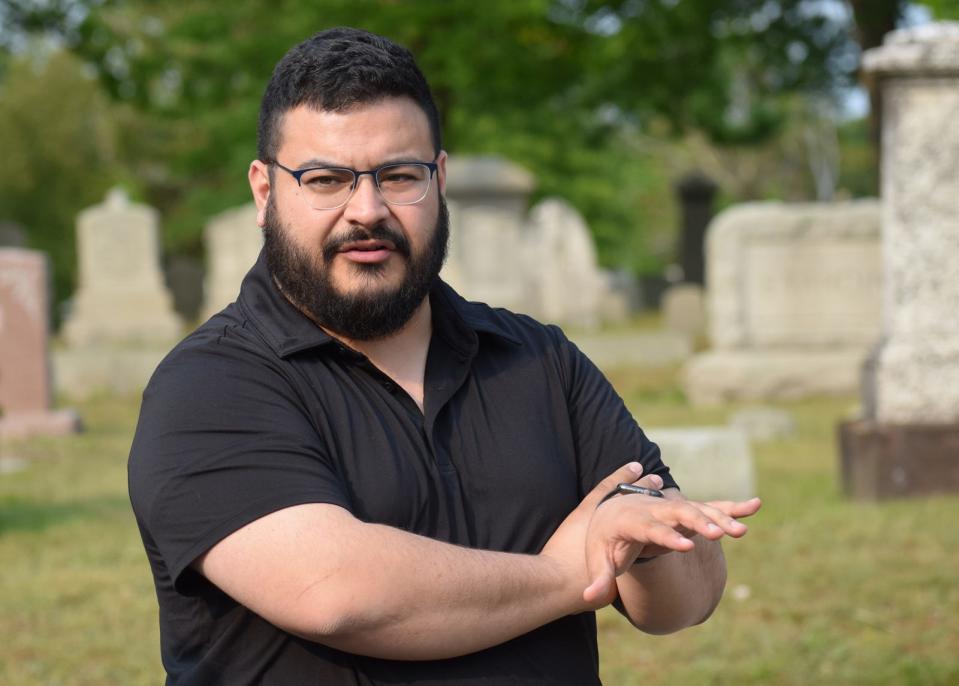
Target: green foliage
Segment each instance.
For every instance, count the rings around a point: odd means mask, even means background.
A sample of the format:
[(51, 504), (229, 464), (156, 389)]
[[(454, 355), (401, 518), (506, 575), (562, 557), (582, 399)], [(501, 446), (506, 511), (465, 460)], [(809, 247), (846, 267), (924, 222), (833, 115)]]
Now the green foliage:
[(114, 110), (102, 95), (96, 83), (75, 57), (63, 52), (41, 53), (13, 58), (8, 64), (0, 92), (0, 137), (4, 150), (4, 164), (0, 166), (0, 217), (18, 222), (26, 228), (30, 246), (47, 252), (51, 257), (56, 297), (65, 298), (72, 290), (75, 270), (74, 221), (79, 210), (101, 200), (109, 186), (117, 182), (119, 175), (115, 144), (116, 121)]
[(871, 144), (868, 120), (863, 118), (843, 123), (839, 130), (839, 137), (842, 163), (840, 169), (839, 189), (853, 197), (860, 197), (872, 195), (878, 186), (878, 169), (875, 150)]
[(939, 20), (959, 19), (959, 1), (955, 0), (925, 0), (919, 4), (926, 6), (931, 10), (933, 17)]
[(2, 12), (13, 30), (0, 43), (12, 51), (17, 36), (39, 32), (54, 35), (92, 68), (112, 100), (127, 107), (115, 132), (128, 178), (135, 179), (144, 199), (162, 211), (165, 247), (174, 252), (200, 254), (202, 226), (212, 214), (249, 199), (245, 171), (255, 152), (255, 125), (260, 95), (274, 65), (289, 47), (323, 28), (349, 24), (386, 35), (411, 48), (432, 86), (444, 120), (445, 147), (454, 154), (502, 154), (528, 167), (539, 179), (538, 196), (563, 195), (583, 212), (596, 236), (602, 263), (643, 272), (657, 272), (668, 255), (651, 247), (674, 217), (670, 171), (634, 141), (638, 139), (699, 129), (716, 145), (750, 150), (780, 138), (791, 115), (787, 102), (793, 93), (827, 93), (850, 80), (849, 29), (817, 0), (782, 0), (760, 3), (749, 0), (522, 0), (514, 2), (357, 0), (326, 0), (322, 3), (194, 0), (185, 4), (152, 0), (50, 0), (39, 5), (23, 0), (7, 0)]

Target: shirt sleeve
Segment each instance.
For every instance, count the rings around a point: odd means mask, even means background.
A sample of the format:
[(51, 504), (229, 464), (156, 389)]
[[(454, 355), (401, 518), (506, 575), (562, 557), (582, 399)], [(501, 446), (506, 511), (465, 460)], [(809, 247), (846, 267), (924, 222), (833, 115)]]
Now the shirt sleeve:
[(629, 461), (639, 461), (643, 466), (643, 475), (656, 474), (663, 478), (664, 488), (679, 488), (662, 459), (659, 447), (647, 437), (603, 373), (557, 328), (551, 327), (558, 338), (560, 357), (578, 463), (581, 495), (588, 493), (598, 482)]
[(183, 585), (183, 573), (194, 560), (223, 538), (260, 517), (283, 508), (304, 503), (328, 503), (350, 507), (342, 483), (296, 389), (278, 363), (234, 344), (223, 343), (177, 350), (161, 364), (144, 393), (140, 417), (131, 450), (128, 474), (131, 501), (141, 527), (147, 532), (179, 592), (188, 592)]

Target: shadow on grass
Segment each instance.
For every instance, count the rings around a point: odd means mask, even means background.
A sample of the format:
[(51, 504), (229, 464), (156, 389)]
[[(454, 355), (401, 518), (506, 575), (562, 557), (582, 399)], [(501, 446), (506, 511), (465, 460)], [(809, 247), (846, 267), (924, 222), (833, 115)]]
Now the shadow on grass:
[(126, 497), (118, 495), (79, 501), (53, 502), (16, 497), (7, 497), (0, 500), (0, 536), (16, 532), (38, 532), (60, 524), (75, 520), (106, 519), (118, 516), (132, 516), (129, 501)]

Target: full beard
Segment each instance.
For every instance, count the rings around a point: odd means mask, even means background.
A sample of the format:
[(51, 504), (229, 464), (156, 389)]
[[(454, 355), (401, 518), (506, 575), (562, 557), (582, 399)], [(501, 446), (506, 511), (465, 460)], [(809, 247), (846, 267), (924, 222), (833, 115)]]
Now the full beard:
[[(271, 196), (266, 209), (264, 223), (264, 244), (269, 271), (287, 299), (324, 329), (350, 340), (367, 341), (385, 338), (399, 331), (409, 320), (422, 303), (437, 280), (447, 254), (449, 235), (449, 215), (444, 198), (440, 195), (437, 221), (425, 249), (421, 254), (413, 255), (409, 242), (402, 233), (385, 224), (379, 224), (369, 229), (357, 227), (341, 235), (331, 236), (316, 250), (303, 249), (290, 239), (291, 229), (279, 219)], [(375, 282), (386, 278), (385, 265), (352, 263), (348, 267), (362, 284), (350, 292), (340, 292), (332, 283), (331, 266), (341, 247), (347, 243), (364, 239), (387, 240), (395, 245), (395, 259), (400, 256), (407, 263), (402, 281), (395, 287), (389, 288)], [(375, 287), (363, 289), (362, 281)]]

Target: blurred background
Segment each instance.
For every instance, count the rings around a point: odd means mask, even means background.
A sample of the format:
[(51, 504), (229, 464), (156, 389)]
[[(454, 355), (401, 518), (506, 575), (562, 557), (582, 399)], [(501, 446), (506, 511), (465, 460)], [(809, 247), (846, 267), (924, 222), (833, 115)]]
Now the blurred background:
[[(612, 610), (599, 615), (603, 678), (606, 684), (959, 684), (958, 498), (952, 494), (888, 500), (883, 492), (856, 499), (840, 463), (837, 425), (870, 414), (870, 394), (859, 394), (860, 369), (880, 331), (880, 237), (880, 135), (883, 126), (878, 81), (862, 72), (861, 57), (895, 30), (959, 19), (959, 0), (518, 0), (514, 2), (363, 0), (284, 1), (0, 0), (0, 244), (42, 252), (49, 267), (49, 318), (31, 341), (0, 339), (0, 416), (13, 417), (9, 388), (19, 363), (9, 349), (35, 348), (38, 372), (24, 383), (54, 388), (56, 404), (75, 408), (85, 431), (67, 436), (0, 434), (0, 684), (146, 684), (162, 680), (153, 583), (126, 498), (125, 464), (144, 380), (170, 344), (211, 312), (201, 293), (212, 247), (226, 255), (238, 235), (259, 235), (242, 207), (251, 201), (245, 173), (254, 156), (258, 105), (273, 66), (291, 46), (325, 28), (347, 24), (386, 35), (411, 49), (433, 90), (443, 119), (445, 149), (460, 160), (449, 279), (456, 285), (502, 285), (494, 267), (550, 275), (522, 282), (501, 301), (559, 322), (603, 369), (693, 494), (762, 495), (766, 503), (746, 540), (726, 546), (731, 576), (725, 600), (708, 624), (671, 637), (637, 636)], [(110, 304), (109, 278), (93, 289), (77, 231), (83, 223), (146, 238), (143, 245), (99, 245), (116, 263), (128, 249), (157, 266), (165, 285), (146, 284), (150, 297)], [(505, 251), (483, 253), (484, 230), (511, 225), (509, 237), (553, 262), (502, 262)], [(110, 330), (117, 318), (144, 316), (167, 287), (177, 316), (151, 317), (135, 332)], [(565, 287), (594, 293), (593, 307), (623, 305), (595, 316), (548, 301)], [(706, 227), (716, 215), (727, 218), (714, 227), (713, 258), (702, 253)], [(226, 287), (237, 288), (247, 257), (234, 255)], [(495, 194), (489, 178), (510, 180), (509, 197)], [(90, 326), (64, 335), (71, 316), (93, 322)], [(207, 236), (211, 224), (232, 226), (218, 239)], [(955, 180), (956, 150), (941, 177)], [(916, 151), (915, 169), (933, 153)], [(786, 252), (769, 252), (772, 234)]]
[(76, 279), (74, 224), (77, 211), (102, 200), (108, 188), (119, 184), (134, 198), (160, 210), (164, 256), (202, 256), (202, 228), (211, 215), (249, 200), (245, 169), (255, 155), (255, 124), (260, 96), (274, 65), (290, 46), (326, 26), (354, 25), (387, 35), (413, 50), (434, 91), (444, 120), (445, 147), (453, 154), (498, 154), (522, 164), (537, 177), (537, 196), (562, 195), (583, 214), (595, 238), (601, 265), (653, 277), (674, 261), (678, 222), (671, 184), (688, 169), (700, 168), (719, 184), (719, 206), (751, 199), (821, 200), (877, 194), (876, 125), (857, 73), (861, 49), (876, 46), (892, 28), (959, 15), (955, 0), (912, 2), (901, 0), (673, 0), (602, 2), (570, 0), (404, 2), (359, 0), (306, 3), (195, 0), (188, 3), (100, 0), (5, 0), (0, 6), (0, 136), (5, 154), (0, 173), (0, 219), (22, 226), (29, 245), (52, 256), (56, 303), (70, 298)]

